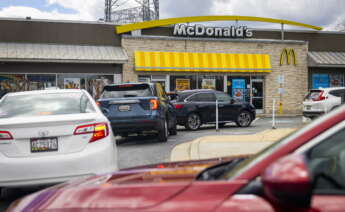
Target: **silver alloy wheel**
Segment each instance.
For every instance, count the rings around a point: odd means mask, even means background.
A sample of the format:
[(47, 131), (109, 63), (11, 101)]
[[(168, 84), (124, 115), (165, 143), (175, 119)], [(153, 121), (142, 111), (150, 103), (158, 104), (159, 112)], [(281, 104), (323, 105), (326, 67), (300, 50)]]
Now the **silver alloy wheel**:
[(243, 111), (239, 114), (238, 119), (238, 125), (242, 127), (248, 126), (250, 124), (251, 120), (251, 116), (247, 111)]
[(188, 127), (193, 130), (195, 130), (199, 128), (201, 124), (201, 121), (199, 115), (192, 113), (194, 114), (190, 114), (188, 117)]

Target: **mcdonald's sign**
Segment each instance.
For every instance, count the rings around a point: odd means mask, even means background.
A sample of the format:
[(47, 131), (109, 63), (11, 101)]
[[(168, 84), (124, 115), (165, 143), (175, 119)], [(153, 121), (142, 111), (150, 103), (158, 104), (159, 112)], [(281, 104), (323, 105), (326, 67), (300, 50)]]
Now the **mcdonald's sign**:
[(292, 49), (284, 48), (280, 56), (280, 65), (282, 66), (284, 63), (284, 57), (285, 59), (287, 64), (290, 65), (291, 63), (291, 59), (293, 59), (293, 64), (296, 65), (297, 65), (296, 53), (295, 53), (294, 49)]

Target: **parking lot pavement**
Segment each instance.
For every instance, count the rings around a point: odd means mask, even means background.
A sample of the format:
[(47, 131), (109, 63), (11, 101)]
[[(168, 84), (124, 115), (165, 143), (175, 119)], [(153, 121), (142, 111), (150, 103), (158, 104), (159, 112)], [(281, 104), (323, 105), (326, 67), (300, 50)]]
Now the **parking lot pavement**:
[[(233, 124), (228, 124), (217, 132), (214, 125), (206, 125), (197, 131), (188, 131), (183, 127), (179, 126), (178, 135), (174, 136), (170, 136), (168, 142), (163, 143), (159, 143), (156, 141), (154, 136), (149, 137), (134, 137), (125, 139), (121, 139), (121, 143), (118, 147), (119, 163), (120, 168), (125, 168), (135, 166), (170, 161), (170, 154), (174, 147), (180, 144), (185, 143), (204, 136), (223, 135), (245, 135), (257, 133), (272, 128), (272, 118), (258, 118), (250, 127), (244, 128), (240, 128)], [(294, 117), (277, 117), (276, 124), (277, 129), (282, 128), (297, 128), (304, 125), (301, 115)]]

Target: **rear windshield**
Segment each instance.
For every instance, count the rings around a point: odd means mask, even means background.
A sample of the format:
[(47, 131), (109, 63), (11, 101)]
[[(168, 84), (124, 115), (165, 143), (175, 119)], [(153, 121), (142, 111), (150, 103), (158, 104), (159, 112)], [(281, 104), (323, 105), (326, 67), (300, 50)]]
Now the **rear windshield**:
[(305, 100), (313, 100), (318, 98), (322, 92), (321, 90), (311, 90), (305, 98)]
[(147, 84), (127, 84), (123, 85), (109, 86), (104, 87), (103, 94), (102, 92), (101, 98), (113, 98), (132, 97), (144, 97), (153, 96), (149, 85)]
[(79, 93), (56, 93), (34, 94), (21, 95), (11, 96), (7, 96), (0, 104), (0, 118), (20, 117), (33, 116), (57, 115), (70, 114), (91, 113), (96, 111), (90, 102), (89, 98), (85, 94), (77, 92)]

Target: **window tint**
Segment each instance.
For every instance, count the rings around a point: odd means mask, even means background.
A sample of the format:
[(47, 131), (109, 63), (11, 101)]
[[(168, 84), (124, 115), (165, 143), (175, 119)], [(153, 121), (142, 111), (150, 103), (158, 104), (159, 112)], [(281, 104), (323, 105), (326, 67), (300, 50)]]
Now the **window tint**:
[(94, 108), (90, 102), (89, 98), (82, 93), (58, 93), (32, 94), (13, 96), (7, 96), (4, 100), (0, 105), (0, 118), (20, 117), (33, 116), (55, 115), (72, 114), (86, 113), (95, 112)]
[[(345, 129), (342, 129), (333, 135), (327, 138), (316, 146), (307, 152), (307, 156), (309, 164), (309, 167), (315, 176), (316, 184), (316, 189), (319, 191), (328, 191), (337, 190), (336, 181), (345, 179)], [(343, 190), (345, 191), (345, 187)]]
[(311, 90), (305, 98), (305, 100), (314, 100), (319, 98), (319, 97), (323, 92), (320, 90)]
[(108, 86), (104, 87), (104, 90), (101, 96), (101, 98), (113, 98), (132, 97), (143, 97), (152, 96), (152, 93), (149, 85), (147, 84), (125, 84), (121, 85), (116, 85)]
[(212, 93), (197, 93), (199, 94), (195, 94), (188, 98), (187, 101), (200, 102), (214, 102), (216, 100), (214, 94)]
[(231, 99), (230, 96), (226, 95), (228, 94), (222, 93), (216, 93), (216, 97), (219, 102), (230, 102)]

